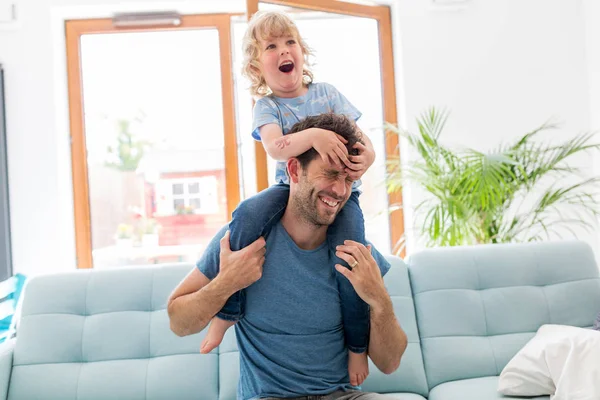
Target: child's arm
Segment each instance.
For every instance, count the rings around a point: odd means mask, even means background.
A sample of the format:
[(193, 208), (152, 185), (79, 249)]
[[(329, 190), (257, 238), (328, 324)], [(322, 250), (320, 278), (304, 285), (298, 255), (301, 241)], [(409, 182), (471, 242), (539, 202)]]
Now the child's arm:
[(261, 140), (266, 151), (273, 159), (280, 161), (287, 161), (289, 158), (297, 156), (314, 147), (325, 162), (331, 162), (339, 165), (339, 161), (348, 166), (352, 165), (348, 158), (348, 153), (344, 143), (348, 143), (345, 138), (331, 131), (318, 128), (311, 128), (291, 134), (283, 135), (281, 128), (278, 124), (268, 124), (260, 127), (260, 134)]

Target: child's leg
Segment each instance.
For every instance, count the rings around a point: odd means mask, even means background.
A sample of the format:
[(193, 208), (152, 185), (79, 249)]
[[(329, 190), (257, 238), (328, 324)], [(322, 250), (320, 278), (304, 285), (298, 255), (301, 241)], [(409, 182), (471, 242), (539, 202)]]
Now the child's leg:
[[(233, 213), (233, 217), (229, 225), (230, 235), (230, 248), (234, 251), (240, 250), (252, 243), (261, 236), (265, 237), (270, 231), (273, 225), (279, 221), (287, 205), (289, 194), (289, 185), (280, 184), (271, 187), (240, 203)], [(227, 329), (244, 316), (245, 308), (245, 294), (243, 290), (235, 293), (230, 297), (211, 323), (207, 335), (201, 345), (201, 353), (207, 353), (219, 345)]]
[[(347, 278), (336, 272), (342, 307), (342, 315), (346, 345), (349, 350), (349, 363), (350, 384), (355, 385), (360, 385), (368, 375), (368, 369), (367, 350), (369, 338), (370, 320), (369, 306), (360, 298)], [(338, 215), (328, 231), (329, 248), (334, 252), (337, 245), (343, 244), (345, 240), (352, 240), (366, 245), (364, 230), (364, 218), (359, 205), (358, 192), (353, 192), (348, 201)], [(347, 263), (334, 255), (334, 264), (338, 263), (348, 268)]]

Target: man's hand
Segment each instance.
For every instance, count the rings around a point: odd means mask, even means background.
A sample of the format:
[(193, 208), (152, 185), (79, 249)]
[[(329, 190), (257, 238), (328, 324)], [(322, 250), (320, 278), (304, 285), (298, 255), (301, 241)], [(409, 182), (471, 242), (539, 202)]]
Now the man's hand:
[(229, 238), (230, 234), (228, 230), (220, 241), (220, 270), (216, 278), (222, 285), (226, 285), (232, 294), (249, 286), (262, 277), (262, 269), (265, 259), (266, 247), (264, 238), (261, 237), (246, 247), (238, 251), (231, 251)]
[(343, 245), (336, 246), (336, 255), (347, 262), (352, 267), (352, 271), (339, 264), (336, 264), (336, 270), (344, 275), (350, 282), (361, 299), (371, 306), (372, 308), (376, 308), (385, 302), (387, 294), (382, 276), (379, 268), (371, 253), (371, 244), (365, 247), (363, 244), (350, 240), (346, 240)]
[(345, 172), (354, 180), (359, 180), (366, 171), (373, 163), (375, 159), (375, 154), (372, 148), (366, 146), (359, 142), (358, 142), (352, 147), (359, 150), (359, 155), (353, 155), (348, 157), (351, 163), (346, 165)]
[(350, 266), (354, 265), (353, 271), (349, 270), (337, 263), (336, 269), (349, 279), (358, 295), (370, 306), (370, 333), (368, 349), (368, 355), (379, 370), (386, 374), (390, 374), (397, 370), (407, 346), (407, 336), (398, 323), (396, 319), (391, 300), (385, 288), (382, 275), (379, 268), (371, 254), (371, 246), (365, 246), (357, 242), (346, 240), (343, 245), (337, 247), (336, 255), (346, 261)]

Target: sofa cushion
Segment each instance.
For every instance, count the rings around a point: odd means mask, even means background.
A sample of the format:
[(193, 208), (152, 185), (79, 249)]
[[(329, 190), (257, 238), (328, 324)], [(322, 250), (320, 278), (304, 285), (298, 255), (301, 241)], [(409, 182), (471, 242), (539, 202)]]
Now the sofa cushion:
[(403, 400), (425, 400), (427, 399), (421, 396), (421, 395), (410, 393), (386, 393), (385, 396), (390, 399)]
[(498, 393), (497, 389), (498, 385), (498, 377), (486, 377), (461, 380), (441, 384), (431, 390), (428, 400), (497, 400), (501, 399), (524, 400), (548, 400), (550, 396), (528, 397), (506, 397)]
[(181, 399), (218, 398), (218, 354), (200, 355), (198, 349), (203, 333), (181, 338), (171, 332), (166, 311), (166, 302), (171, 291), (194, 266), (181, 264), (156, 267), (123, 268), (107, 270), (83, 270), (69, 273), (40, 276), (32, 279), (26, 286), (14, 353), (14, 360), (8, 399), (42, 398), (47, 399), (94, 399), (98, 398), (157, 399), (177, 398)]
[(589, 327), (600, 308), (600, 277), (591, 247), (581, 242), (573, 241), (519, 244), (501, 244), (429, 249), (413, 255), (409, 261), (409, 269), (428, 382), (431, 388), (448, 381), (498, 375), (510, 359), (532, 338), (539, 327), (545, 324), (556, 324)]

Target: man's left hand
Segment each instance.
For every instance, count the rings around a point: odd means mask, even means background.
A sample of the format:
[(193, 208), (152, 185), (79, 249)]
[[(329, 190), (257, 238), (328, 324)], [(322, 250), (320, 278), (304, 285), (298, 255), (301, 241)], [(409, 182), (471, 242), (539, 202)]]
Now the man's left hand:
[(361, 299), (372, 307), (376, 307), (381, 301), (382, 297), (387, 295), (383, 279), (379, 268), (371, 253), (371, 245), (365, 246), (363, 244), (350, 240), (346, 240), (344, 244), (336, 247), (336, 255), (348, 263), (352, 267), (352, 271), (339, 264), (336, 264), (336, 270), (345, 276), (350, 282)]
[(359, 150), (359, 154), (355, 155), (347, 156), (350, 162), (346, 164), (345, 172), (354, 180), (359, 180), (366, 171), (373, 163), (375, 159), (375, 154), (373, 150), (359, 142), (358, 142), (352, 147)]

